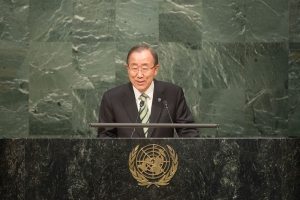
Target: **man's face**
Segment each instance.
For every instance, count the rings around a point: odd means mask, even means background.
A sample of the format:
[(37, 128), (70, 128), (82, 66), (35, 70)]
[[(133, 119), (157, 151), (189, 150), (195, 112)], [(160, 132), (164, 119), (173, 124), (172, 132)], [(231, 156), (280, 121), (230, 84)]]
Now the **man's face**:
[(159, 65), (155, 66), (155, 62), (153, 57), (150, 51), (148, 50), (140, 50), (142, 51), (137, 51), (132, 53), (129, 58), (128, 61), (128, 67), (127, 65), (129, 79), (133, 86), (141, 92), (144, 92), (148, 89), (152, 82), (154, 78), (157, 74)]

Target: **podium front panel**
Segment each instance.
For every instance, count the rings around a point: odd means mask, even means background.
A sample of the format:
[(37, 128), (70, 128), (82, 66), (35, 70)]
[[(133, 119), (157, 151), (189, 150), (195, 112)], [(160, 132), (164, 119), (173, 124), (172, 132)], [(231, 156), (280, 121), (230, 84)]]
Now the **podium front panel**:
[(198, 139), (0, 139), (0, 168), (1, 180), (0, 199), (7, 199), (146, 199), (264, 199), (299, 199), (299, 139), (274, 138), (252, 139), (230, 139), (220, 138), (214, 139), (200, 138)]

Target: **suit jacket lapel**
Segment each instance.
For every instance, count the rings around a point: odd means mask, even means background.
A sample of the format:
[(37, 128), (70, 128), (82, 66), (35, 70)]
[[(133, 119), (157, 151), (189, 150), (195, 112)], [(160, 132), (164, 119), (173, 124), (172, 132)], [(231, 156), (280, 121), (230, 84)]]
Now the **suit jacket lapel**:
[[(159, 85), (158, 81), (154, 80), (154, 90), (152, 104), (151, 114), (150, 119), (150, 123), (158, 123), (159, 121), (160, 116), (163, 109), (163, 105), (162, 103), (163, 97), (163, 93), (160, 88)], [(149, 128), (148, 138), (149, 136), (150, 138), (155, 128)]]

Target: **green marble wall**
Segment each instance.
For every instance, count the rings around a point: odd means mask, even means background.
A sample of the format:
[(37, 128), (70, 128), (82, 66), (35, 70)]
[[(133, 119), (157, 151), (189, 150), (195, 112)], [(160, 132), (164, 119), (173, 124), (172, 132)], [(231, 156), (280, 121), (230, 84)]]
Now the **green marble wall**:
[(207, 129), (202, 131), (202, 136), (299, 136), (300, 130), (300, 0), (134, 0), (21, 0), (11, 1), (1, 0), (0, 8), (0, 137), (92, 137), (96, 135), (95, 130), (88, 128), (88, 123), (97, 121), (99, 102), (104, 91), (112, 87), (127, 81), (126, 71), (123, 66), (126, 53), (131, 46), (139, 42), (146, 42), (152, 45), (159, 53), (161, 67), (158, 79), (170, 81), (183, 87), (196, 121), (200, 123), (220, 123), (221, 127), (218, 132)]

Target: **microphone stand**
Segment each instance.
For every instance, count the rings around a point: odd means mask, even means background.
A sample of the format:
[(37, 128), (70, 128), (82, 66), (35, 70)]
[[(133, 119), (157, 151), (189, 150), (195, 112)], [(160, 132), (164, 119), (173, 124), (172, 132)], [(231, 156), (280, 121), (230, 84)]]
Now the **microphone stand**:
[[(143, 107), (145, 102), (144, 101), (140, 101), (139, 107), (140, 105), (139, 109), (138, 114), (136, 118), (135, 122), (136, 124), (139, 117), (141, 112), (141, 108)], [(133, 135), (136, 129), (136, 128), (135, 126), (131, 134), (130, 138), (132, 138)]]

